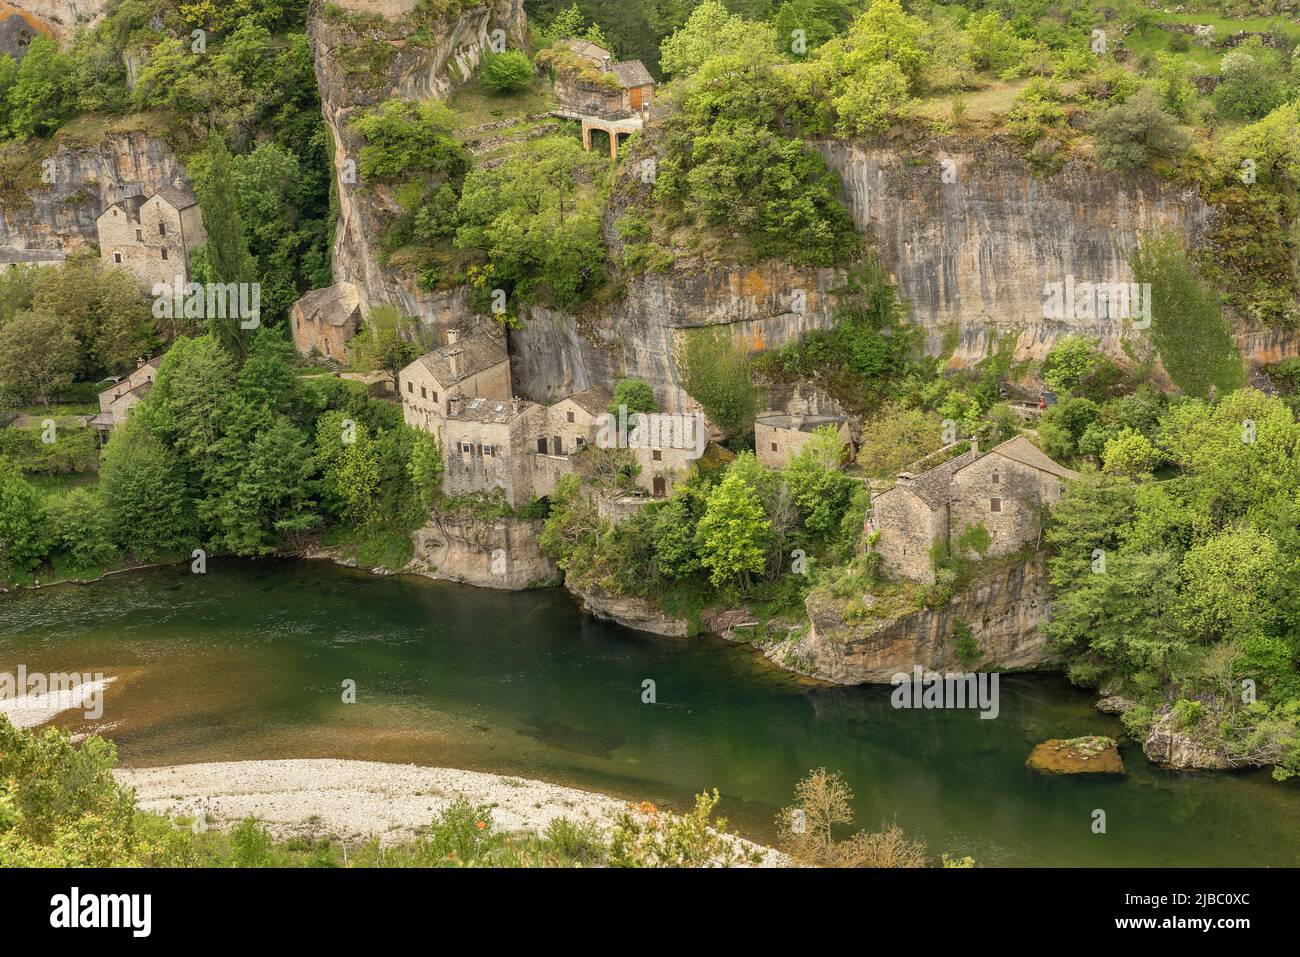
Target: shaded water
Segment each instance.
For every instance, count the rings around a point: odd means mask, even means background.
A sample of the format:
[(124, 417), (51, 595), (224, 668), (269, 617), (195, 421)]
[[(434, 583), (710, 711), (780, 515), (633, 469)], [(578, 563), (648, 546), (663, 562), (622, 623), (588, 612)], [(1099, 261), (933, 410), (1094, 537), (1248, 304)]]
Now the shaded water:
[[(1093, 710), (1091, 698), (1054, 676), (1003, 676), (999, 718), (982, 721), (974, 711), (900, 711), (890, 707), (889, 688), (837, 688), (811, 684), (777, 671), (748, 648), (710, 639), (660, 639), (589, 619), (564, 592), (500, 593), (420, 579), (384, 578), (319, 562), (213, 562), (202, 577), (182, 566), (131, 573), (88, 587), (65, 586), (0, 598), (0, 671), (99, 671), (116, 676), (99, 722), (69, 712), (56, 722), (75, 730), (96, 730), (118, 742), (122, 763), (144, 766), (203, 761), (304, 757), (353, 758), (501, 772), (684, 807), (697, 790), (719, 787), (723, 811), (740, 831), (763, 840), (773, 835), (772, 818), (802, 774), (818, 765), (842, 771), (855, 791), (858, 823), (873, 826), (886, 817), (927, 840), (932, 852), (971, 854), (983, 865), (1295, 865), (1300, 863), (1300, 786), (1274, 783), (1265, 772), (1233, 774), (1165, 772), (1148, 765), (1132, 743), (1122, 747), (1128, 776), (1109, 780), (1042, 778), (1023, 768), (1026, 755), (1042, 739), (1092, 733), (1122, 734), (1120, 722)], [(357, 682), (357, 704), (342, 704), (341, 683)], [(1106, 811), (1107, 833), (1091, 833), (1094, 808)], [(641, 703), (643, 680), (656, 682), (657, 704)]]

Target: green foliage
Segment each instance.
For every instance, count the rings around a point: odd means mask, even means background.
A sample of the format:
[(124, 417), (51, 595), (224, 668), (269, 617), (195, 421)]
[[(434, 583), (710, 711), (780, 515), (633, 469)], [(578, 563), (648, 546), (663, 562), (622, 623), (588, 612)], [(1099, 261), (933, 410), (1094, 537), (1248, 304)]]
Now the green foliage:
[[(20, 140), (48, 136), (75, 112), (75, 70), (69, 57), (59, 52), (57, 40), (38, 35), (32, 40), (15, 72), (9, 67), (9, 75), (12, 79), (6, 92), (7, 133)], [(5, 80), (5, 71), (0, 67), (0, 83)]]
[(733, 866), (752, 857), (729, 832), (725, 818), (712, 818), (720, 798), (715, 788), (712, 793), (697, 794), (693, 811), (680, 816), (643, 804), (637, 809), (630, 808), (618, 816), (611, 832), (609, 862), (612, 867), (676, 867)]
[(1281, 63), (1278, 53), (1266, 46), (1256, 37), (1224, 54), (1220, 65), (1221, 81), (1214, 91), (1213, 98), (1217, 110), (1223, 115), (1238, 119), (1259, 119), (1281, 105), (1287, 98), (1287, 86), (1279, 81)]
[(1171, 161), (1177, 159), (1188, 147), (1187, 137), (1178, 129), (1174, 118), (1162, 108), (1160, 92), (1151, 87), (1144, 87), (1126, 100), (1109, 108), (1097, 120), (1095, 130), (1098, 160), (1103, 167), (1120, 172), (1128, 172), (1147, 167), (1156, 161)]
[(504, 94), (516, 92), (525, 88), (533, 82), (534, 76), (533, 64), (526, 54), (517, 50), (507, 50), (501, 53), (495, 53), (485, 56), (480, 67), (480, 77), (482, 84), (495, 94)]
[(704, 512), (697, 525), (696, 539), (701, 563), (709, 572), (711, 582), (716, 588), (748, 584), (752, 576), (762, 573), (766, 565), (766, 548), (771, 526), (755, 491), (734, 468), (707, 496)]
[(420, 350), (413, 341), (412, 319), (403, 315), (394, 306), (382, 305), (371, 311), (366, 317), (363, 330), (350, 341), (349, 348), (356, 360), (358, 367), (365, 371), (382, 371), (388, 374), (396, 392), (400, 371), (420, 355)]
[(1185, 254), (1177, 237), (1169, 233), (1156, 233), (1145, 236), (1130, 259), (1136, 282), (1152, 284), (1152, 341), (1172, 380), (1189, 395), (1205, 396), (1212, 385), (1221, 393), (1242, 386), (1244, 378), (1240, 355), (1214, 289), (1201, 278), (1197, 269)]
[(715, 334), (705, 330), (691, 330), (685, 336), (685, 347), (679, 358), (679, 372), (684, 390), (700, 403), (709, 420), (730, 436), (743, 438), (751, 429), (758, 407), (758, 394), (747, 357), (733, 344), (728, 334)]
[(8, 575), (25, 572), (36, 566), (47, 550), (49, 542), (43, 504), (37, 491), (28, 483), (17, 466), (4, 456), (0, 456), (0, 570)]
[(1083, 336), (1067, 335), (1058, 341), (1044, 359), (1041, 370), (1041, 376), (1050, 389), (1062, 394), (1078, 391), (1083, 383), (1099, 369), (1104, 361), (1104, 356), (1099, 352), (1097, 340)]
[(457, 248), (475, 250), (486, 256), (488, 267), (479, 282), (485, 288), (500, 288), (524, 301), (542, 301), (569, 308), (593, 292), (604, 280), (604, 250), (601, 225), (604, 212), (606, 185), (601, 157), (585, 151), (571, 138), (554, 136), (516, 144), (497, 168), (475, 168), (465, 179), (458, 210), (460, 225), (454, 238)]
[(352, 127), (365, 141), (359, 156), (359, 170), (365, 182), (386, 183), (405, 181), (424, 176), (441, 181), (460, 179), (469, 167), (469, 159), (464, 147), (452, 134), (455, 127), (454, 115), (442, 103), (413, 101), (393, 98), (386, 101), (353, 122)]
[(1134, 429), (1126, 428), (1107, 441), (1102, 455), (1103, 471), (1125, 475), (1136, 478), (1151, 474), (1160, 462), (1159, 452), (1147, 437)]
[(621, 407), (625, 407), (629, 416), (635, 413), (654, 413), (660, 410), (652, 387), (642, 379), (620, 379), (613, 391), (613, 396), (608, 412), (617, 416)]
[(73, 382), (79, 359), (78, 344), (65, 322), (50, 313), (20, 313), (0, 330), (0, 390), (19, 397), (34, 396), (48, 411), (54, 393)]

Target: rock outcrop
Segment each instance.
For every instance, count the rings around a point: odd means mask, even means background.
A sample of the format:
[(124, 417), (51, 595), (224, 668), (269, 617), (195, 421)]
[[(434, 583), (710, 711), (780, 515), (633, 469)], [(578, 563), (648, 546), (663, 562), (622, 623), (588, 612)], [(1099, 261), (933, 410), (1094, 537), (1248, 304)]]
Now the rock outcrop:
[(350, 126), (357, 114), (391, 97), (414, 99), (441, 99), (470, 77), (499, 29), (510, 47), (526, 49), (527, 39), (523, 0), (490, 0), (428, 24), (414, 0), (344, 0), (334, 3), (312, 0), (308, 28), (324, 117), (335, 143), (334, 167), (340, 214), (333, 247), (334, 281), (355, 283), (361, 294), (364, 311), (386, 302), (443, 327), (456, 326), (468, 311), (467, 289), (428, 292), (381, 266), (378, 245), (386, 217), (397, 212), (396, 199), (385, 190), (364, 188), (357, 173), (360, 145)]
[(610, 594), (595, 588), (581, 588), (567, 585), (570, 591), (581, 600), (583, 610), (602, 620), (611, 621), (628, 628), (668, 637), (687, 637), (694, 632), (690, 622), (685, 619), (668, 615), (656, 608), (652, 603), (640, 598)]
[[(18, 184), (13, 192), (0, 183), (0, 192), (6, 197), (0, 204), (0, 247), (59, 249), (71, 253), (97, 243), (96, 218), (119, 197), (120, 188), (140, 185), (145, 195), (177, 183), (189, 190), (185, 171), (167, 144), (143, 131), (106, 134), (98, 143), (86, 146), (61, 145), (42, 161), (35, 159), (31, 184)], [(49, 182), (43, 182), (42, 175), (47, 169)]]
[(1165, 706), (1157, 712), (1143, 744), (1143, 751), (1148, 760), (1166, 767), (1184, 769), (1223, 770), (1244, 765), (1246, 762), (1236, 762), (1229, 756), (1224, 745), (1207, 729), (1198, 731), (1201, 722), (1189, 728), (1180, 727), (1173, 706)]
[[(807, 675), (842, 684), (887, 683), (896, 673), (910, 673), (915, 666), (939, 672), (1005, 671), (1029, 669), (1050, 664), (1053, 659), (1041, 627), (1049, 616), (1046, 569), (1041, 557), (1021, 563), (996, 566), (980, 576), (943, 607), (872, 619), (864, 624), (845, 621), (844, 602), (815, 591), (806, 602), (810, 625), (805, 636), (769, 647), (766, 655), (778, 664)], [(967, 625), (978, 648), (978, 658), (962, 661), (954, 634), (958, 622)]]
[(1033, 770), (1049, 774), (1124, 774), (1125, 770), (1116, 741), (1108, 736), (1091, 735), (1068, 739), (1052, 739), (1035, 746), (1025, 765)]
[(1127, 257), (1143, 230), (1173, 229), (1193, 248), (1204, 240), (1213, 212), (1193, 191), (1182, 192), (1149, 174), (1120, 176), (1075, 160), (1053, 175), (1038, 175), (1006, 146), (940, 140), (908, 151), (834, 140), (815, 144), (839, 178), (844, 199), (859, 230), (871, 236), (883, 262), (912, 304), (914, 319), (926, 328), (928, 351), (939, 355), (955, 345), (951, 360), (962, 365), (978, 361), (995, 350), (1001, 336), (1015, 335), (1015, 359), (1041, 359), (1065, 334), (1080, 333), (1099, 338), (1104, 351), (1122, 359), (1127, 322), (1116, 319), (1044, 319), (1044, 285), (1074, 277), (1079, 282), (1131, 282)]
[(541, 551), (537, 539), (541, 525), (539, 521), (514, 518), (486, 519), (450, 514), (433, 514), (427, 524), (413, 533), (414, 555), (405, 570), (437, 579), (505, 590), (517, 590), (553, 586), (560, 583), (560, 573), (550, 558)]

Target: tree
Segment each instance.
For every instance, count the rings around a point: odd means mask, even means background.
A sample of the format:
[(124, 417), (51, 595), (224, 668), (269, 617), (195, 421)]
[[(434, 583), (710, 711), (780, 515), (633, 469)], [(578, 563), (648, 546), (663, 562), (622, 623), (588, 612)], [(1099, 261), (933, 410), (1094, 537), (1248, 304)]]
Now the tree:
[(145, 559), (155, 559), (188, 553), (198, 542), (198, 529), (194, 505), (177, 456), (148, 432), (143, 416), (134, 413), (114, 434), (103, 454), (99, 484), (115, 539), (126, 553)]
[(1147, 85), (1123, 102), (1113, 105), (1098, 118), (1095, 130), (1098, 160), (1103, 167), (1120, 172), (1128, 172), (1148, 167), (1156, 160), (1173, 161), (1187, 149), (1187, 137), (1178, 129), (1174, 118), (1163, 109), (1160, 94), (1153, 88)]
[(668, 579), (683, 579), (697, 572), (701, 567), (696, 545), (696, 527), (704, 504), (693, 490), (687, 489), (679, 492), (667, 501), (655, 507), (649, 523), (649, 534), (652, 544), (654, 565)]
[(826, 535), (837, 528), (840, 517), (846, 509), (856, 483), (840, 471), (843, 454), (843, 438), (834, 425), (824, 425), (815, 430), (811, 439), (791, 459), (785, 473), (785, 477), (806, 528), (815, 535)]
[(638, 413), (654, 413), (660, 410), (652, 387), (641, 378), (621, 379), (615, 386), (611, 403), (608, 411), (613, 415), (618, 416), (620, 408), (625, 407), (629, 416)]
[(21, 472), (7, 457), (0, 456), (0, 571), (10, 574), (26, 572), (37, 565), (48, 554), (49, 534), (44, 506), (37, 490), (26, 481)]
[(660, 66), (664, 73), (670, 75), (689, 75), (697, 71), (710, 58), (739, 50), (751, 43), (760, 44), (769, 49), (776, 49), (776, 31), (770, 25), (751, 22), (738, 15), (731, 15), (719, 0), (706, 0), (696, 7), (684, 26), (665, 39), (660, 47)]
[(1067, 335), (1057, 342), (1044, 359), (1041, 370), (1041, 377), (1051, 390), (1064, 394), (1076, 391), (1084, 381), (1099, 368), (1103, 358), (1097, 347), (1097, 340), (1083, 336)]
[(76, 569), (94, 570), (111, 562), (118, 553), (113, 538), (113, 528), (101, 494), (93, 488), (78, 487), (61, 494), (52, 495), (46, 500), (45, 507), (51, 537), (50, 550), (66, 557)]
[(415, 491), (417, 500), (423, 508), (428, 509), (432, 507), (440, 491), (440, 482), (443, 469), (442, 449), (437, 437), (423, 432), (418, 432), (413, 441), (407, 466), (412, 485)]
[(44, 313), (29, 312), (20, 314), (0, 331), (0, 386), (18, 394), (34, 394), (46, 409), (50, 408), (52, 394), (73, 382), (78, 364), (78, 349), (76, 339), (60, 319)]
[(407, 182), (416, 177), (427, 176), (440, 181), (462, 177), (469, 166), (469, 157), (463, 145), (452, 135), (457, 121), (450, 110), (440, 103), (419, 102), (393, 98), (371, 110), (353, 123), (353, 129), (366, 140), (359, 156), (359, 170), (366, 182)]
[(1160, 461), (1159, 453), (1149, 439), (1141, 433), (1129, 428), (1124, 428), (1116, 435), (1107, 441), (1102, 456), (1104, 472), (1127, 475), (1136, 478), (1150, 474)]
[[(252, 258), (237, 207), (231, 157), (224, 139), (214, 130), (208, 137), (208, 172), (196, 186), (207, 238), (203, 248), (209, 281), (222, 284), (237, 283), (251, 283), (256, 280), (256, 264)], [(209, 328), (235, 346), (242, 362), (245, 352), (243, 319), (252, 317), (208, 317)]]
[(364, 331), (352, 340), (351, 347), (359, 365), (365, 371), (383, 371), (389, 376), (395, 392), (399, 389), (399, 372), (417, 358), (420, 352), (414, 343), (402, 335), (403, 329), (409, 325), (411, 320), (391, 305), (380, 305), (367, 315)]
[(534, 67), (526, 53), (516, 50), (507, 50), (498, 54), (489, 54), (485, 56), (480, 69), (480, 79), (484, 86), (497, 95), (517, 92), (530, 85), (534, 78)]
[(71, 59), (59, 52), (56, 40), (38, 35), (29, 45), (8, 93), (9, 130), (20, 141), (34, 136), (45, 137), (54, 132), (75, 111), (74, 70)]
[(1254, 528), (1247, 527), (1226, 531), (1188, 550), (1182, 562), (1182, 572), (1187, 582), (1177, 614), (1187, 628), (1205, 640), (1250, 638), (1267, 631), (1273, 621), (1273, 608), (1267, 597), (1277, 584), (1280, 564), (1277, 544), (1264, 533)]
[(840, 119), (835, 132), (842, 137), (864, 136), (882, 132), (897, 119), (908, 96), (908, 80), (899, 66), (891, 60), (867, 66), (847, 80), (843, 91), (834, 101), (834, 107)]
[(938, 416), (895, 403), (885, 405), (878, 414), (864, 425), (862, 432), (862, 446), (858, 454), (858, 465), (867, 475), (878, 478), (891, 478), (910, 464), (941, 447), (943, 443), (941, 423)]
[(710, 571), (710, 581), (716, 587), (725, 587), (737, 584), (748, 586), (752, 576), (763, 572), (766, 566), (767, 548), (770, 526), (756, 492), (737, 471), (729, 470), (727, 476), (708, 493), (704, 511), (697, 526), (696, 542), (701, 564)]
[(1220, 65), (1221, 81), (1212, 94), (1216, 109), (1224, 115), (1236, 119), (1259, 119), (1286, 101), (1286, 87), (1277, 79), (1282, 75), (1280, 57), (1263, 45), (1257, 37), (1241, 45), (1224, 55)]
[(693, 330), (687, 333), (685, 348), (678, 364), (684, 390), (701, 405), (709, 419), (732, 438), (744, 437), (751, 428), (758, 406), (758, 395), (747, 357), (733, 345), (729, 335), (712, 333), (706, 330)]

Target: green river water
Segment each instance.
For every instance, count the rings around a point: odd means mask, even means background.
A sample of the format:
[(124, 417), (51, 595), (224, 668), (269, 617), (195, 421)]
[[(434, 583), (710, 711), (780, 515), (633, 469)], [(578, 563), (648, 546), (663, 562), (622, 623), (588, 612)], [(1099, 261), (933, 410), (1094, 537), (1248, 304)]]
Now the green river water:
[[(330, 757), (457, 767), (530, 777), (684, 808), (697, 791), (716, 786), (724, 795), (720, 811), (748, 836), (770, 840), (774, 813), (791, 801), (793, 783), (811, 767), (841, 770), (855, 791), (858, 823), (874, 827), (888, 817), (938, 851), (973, 855), (981, 865), (1300, 865), (1300, 785), (1274, 783), (1266, 772), (1225, 774), (1163, 771), (1148, 764), (1131, 742), (1121, 748), (1129, 774), (1114, 779), (1043, 778), (1023, 767), (1029, 751), (1042, 739), (1092, 733), (1122, 734), (1122, 726), (1059, 676), (1003, 676), (998, 719), (982, 720), (975, 711), (893, 709), (888, 687), (839, 688), (810, 683), (778, 671), (747, 647), (711, 639), (665, 640), (589, 619), (562, 590), (510, 594), (412, 578), (381, 577), (320, 562), (211, 562), (202, 577), (182, 566), (129, 573), (89, 586), (61, 586), (0, 598), (0, 670), (102, 672), (115, 678), (98, 722), (68, 712), (55, 722), (76, 731), (96, 730), (117, 742), (122, 763), (138, 766), (244, 759)], [(340, 685), (349, 678), (357, 682), (357, 704), (343, 704)], [(654, 680), (658, 703), (642, 704), (642, 682)], [(1092, 833), (1093, 810), (1106, 813), (1106, 834)]]

